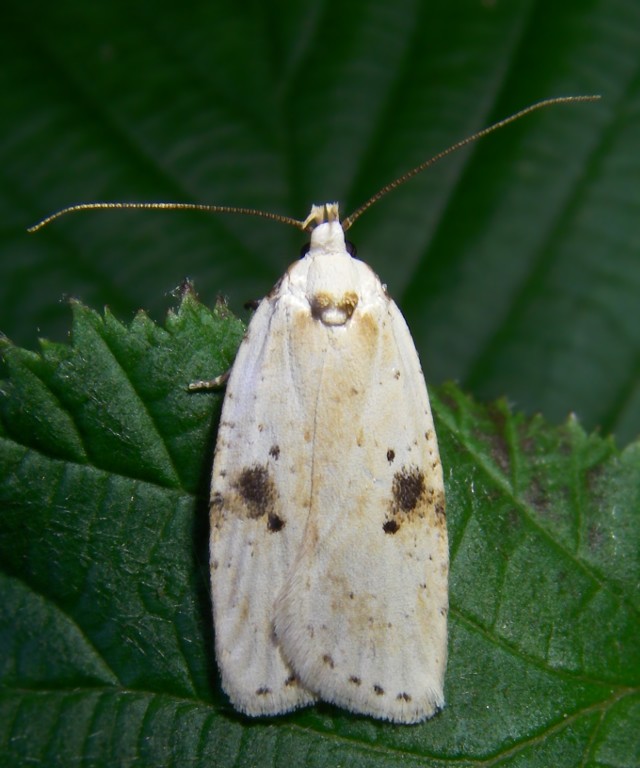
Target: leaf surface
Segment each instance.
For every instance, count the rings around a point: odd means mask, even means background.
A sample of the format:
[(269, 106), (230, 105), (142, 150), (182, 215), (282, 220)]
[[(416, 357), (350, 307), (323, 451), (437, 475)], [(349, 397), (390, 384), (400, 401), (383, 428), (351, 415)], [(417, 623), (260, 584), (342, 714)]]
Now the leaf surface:
[(419, 727), (394, 726), (323, 705), (275, 719), (249, 720), (234, 712), (219, 689), (214, 657), (208, 586), (208, 479), (221, 394), (187, 392), (188, 382), (222, 373), (231, 362), (244, 329), (222, 304), (208, 311), (187, 288), (180, 306), (161, 328), (140, 313), (129, 327), (74, 302), (72, 345), (44, 343), (39, 355), (4, 343), (9, 378), (3, 382), (0, 406), (0, 754), (10, 766), (217, 765), (468, 765), (482, 763), (519, 766), (634, 765), (640, 721), (639, 560), (640, 447), (635, 443), (620, 453), (611, 439), (586, 434), (574, 418), (557, 427), (515, 413), (502, 401), (483, 407), (452, 385), (431, 391), (447, 487), (451, 556), (451, 615), (445, 711)]

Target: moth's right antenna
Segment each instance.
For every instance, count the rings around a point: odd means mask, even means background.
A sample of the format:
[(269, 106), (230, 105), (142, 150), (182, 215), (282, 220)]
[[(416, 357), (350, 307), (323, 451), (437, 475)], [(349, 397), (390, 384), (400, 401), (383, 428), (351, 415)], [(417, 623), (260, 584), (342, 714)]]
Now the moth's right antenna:
[(601, 97), (597, 95), (586, 95), (582, 96), (575, 96), (548, 98), (529, 106), (506, 118), (456, 143), (415, 167), (382, 188), (342, 222), (342, 226), (345, 231), (370, 207), (388, 193), (409, 180), (448, 155), (469, 144), (517, 120), (534, 111), (553, 105), (580, 102), (591, 102), (598, 101)]

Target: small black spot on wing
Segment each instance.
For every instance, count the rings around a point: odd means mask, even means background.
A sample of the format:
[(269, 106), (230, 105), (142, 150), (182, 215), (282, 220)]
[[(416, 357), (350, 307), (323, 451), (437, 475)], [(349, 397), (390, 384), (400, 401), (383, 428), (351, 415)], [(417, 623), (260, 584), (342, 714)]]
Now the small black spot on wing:
[(392, 534), (396, 533), (398, 531), (399, 527), (398, 523), (392, 519), (387, 521), (383, 525), (383, 529), (385, 533)]
[(386, 453), (387, 460), (390, 464), (394, 462), (395, 456), (395, 451), (391, 448), (387, 450), (387, 455)]
[(270, 532), (279, 532), (285, 525), (285, 521), (274, 513), (268, 513), (268, 519), (267, 526)]
[(385, 693), (384, 689), (380, 686), (376, 684), (373, 687), (374, 693), (379, 696), (381, 696)]
[(272, 445), (269, 451), (269, 456), (270, 456), (275, 460), (277, 461), (280, 455), (280, 448), (278, 445), (274, 444), (275, 445)]
[(361, 684), (361, 678), (357, 676), (353, 675), (349, 677), (349, 682), (356, 686), (360, 686)]
[(260, 686), (262, 687), (257, 688), (255, 692), (257, 696), (265, 696), (271, 694), (271, 689), (265, 686)]
[(410, 702), (412, 699), (411, 695), (405, 692), (402, 692), (397, 695), (396, 700), (401, 701)]
[(331, 655), (327, 654), (326, 654), (322, 657), (323, 663), (329, 667), (329, 668), (333, 669), (335, 665), (334, 661)]

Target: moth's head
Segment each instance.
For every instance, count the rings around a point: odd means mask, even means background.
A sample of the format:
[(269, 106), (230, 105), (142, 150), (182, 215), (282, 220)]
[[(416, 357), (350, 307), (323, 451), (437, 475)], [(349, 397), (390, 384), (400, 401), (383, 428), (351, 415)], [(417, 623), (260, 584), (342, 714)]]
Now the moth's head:
[(301, 257), (310, 252), (317, 254), (342, 254), (346, 251), (350, 256), (355, 256), (355, 248), (351, 242), (345, 240), (344, 230), (340, 220), (338, 203), (327, 203), (323, 205), (312, 205), (310, 213), (302, 225), (304, 229), (311, 232), (311, 238), (309, 243), (305, 245), (301, 251)]

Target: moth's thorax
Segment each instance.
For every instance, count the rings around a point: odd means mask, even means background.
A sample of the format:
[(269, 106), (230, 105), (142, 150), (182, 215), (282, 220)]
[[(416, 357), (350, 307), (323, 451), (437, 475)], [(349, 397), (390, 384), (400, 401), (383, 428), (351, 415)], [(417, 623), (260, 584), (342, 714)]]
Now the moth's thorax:
[(309, 253), (324, 254), (346, 253), (346, 247), (344, 233), (342, 226), (339, 221), (331, 221), (319, 224), (312, 230)]
[(307, 305), (315, 319), (328, 326), (343, 326), (348, 322), (357, 308), (380, 290), (379, 280), (367, 265), (351, 256), (347, 251), (344, 234), (340, 221), (332, 221), (319, 224), (312, 230), (310, 247), (305, 257), (291, 267), (289, 273), (292, 288)]

